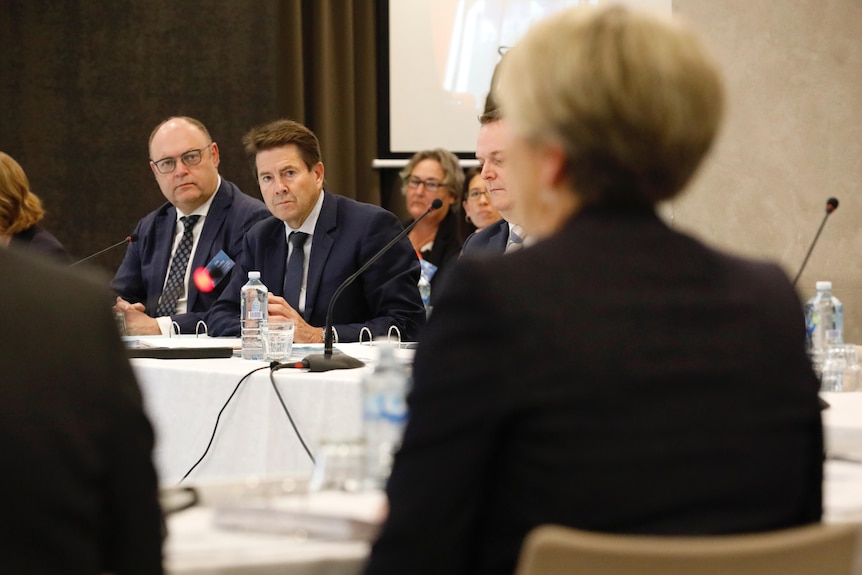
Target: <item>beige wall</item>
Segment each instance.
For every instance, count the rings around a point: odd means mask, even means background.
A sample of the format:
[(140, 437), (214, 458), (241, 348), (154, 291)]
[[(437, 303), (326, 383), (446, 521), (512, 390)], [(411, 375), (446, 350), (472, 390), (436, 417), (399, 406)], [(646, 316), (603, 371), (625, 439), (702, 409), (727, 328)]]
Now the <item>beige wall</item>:
[(694, 23), (723, 67), (729, 100), (726, 119), (717, 146), (686, 194), (661, 210), (676, 228), (692, 233), (708, 243), (733, 252), (777, 261), (791, 277), (795, 276), (822, 219), (827, 198), (839, 198), (840, 208), (830, 217), (797, 287), (803, 301), (813, 294), (815, 280), (832, 280), (835, 294), (845, 305), (845, 341), (862, 344), (862, 267), (857, 260), (862, 251), (862, 196), (862, 0), (673, 0), (673, 13)]

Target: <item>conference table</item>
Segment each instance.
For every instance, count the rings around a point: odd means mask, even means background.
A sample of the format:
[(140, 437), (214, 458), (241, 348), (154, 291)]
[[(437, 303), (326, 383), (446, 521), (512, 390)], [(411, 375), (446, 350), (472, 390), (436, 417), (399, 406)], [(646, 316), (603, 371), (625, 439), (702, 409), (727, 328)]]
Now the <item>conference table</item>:
[[(303, 501), (309, 506), (326, 495), (305, 492), (314, 464), (297, 436), (299, 432), (313, 455), (323, 441), (358, 441), (361, 432), (360, 381), (376, 362), (376, 350), (366, 345), (350, 344), (342, 350), (369, 363), (364, 368), (317, 373), (287, 368), (270, 373), (267, 363), (235, 358), (182, 360), (132, 359), (133, 365), (156, 436), (154, 459), (163, 489), (193, 485), (202, 492), (219, 494), (205, 497), (202, 505), (170, 516), (166, 555), (167, 573), (177, 575), (282, 574), (297, 575), (330, 574), (347, 575), (359, 573), (369, 549), (368, 538), (351, 539), (309, 536), (306, 529), (255, 528), (253, 519), (225, 526), (225, 502), (238, 501), (254, 502)], [(820, 394), (830, 407), (822, 412), (828, 456), (824, 486), (824, 521), (862, 521), (862, 392)], [(378, 511), (382, 495), (377, 497), (357, 496), (354, 508), (366, 518)], [(319, 348), (296, 348), (293, 360)], [(185, 480), (181, 480), (203, 454), (211, 440), (208, 452)], [(412, 352), (403, 349), (402, 361), (409, 362)], [(296, 426), (295, 432), (284, 410), (288, 409)], [(273, 382), (280, 392), (285, 408), (273, 388)]]
[[(298, 369), (283, 369), (270, 373), (267, 362), (244, 360), (237, 357), (217, 359), (131, 359), (141, 389), (145, 408), (154, 426), (156, 438), (154, 459), (162, 486), (178, 484), (203, 454), (207, 452), (185, 481), (202, 482), (237, 480), (241, 481), (289, 476), (308, 477), (314, 466), (297, 433), (301, 436), (313, 455), (323, 440), (356, 442), (361, 436), (360, 382), (376, 362), (378, 348), (364, 344), (347, 344), (337, 348), (367, 362), (367, 367), (314, 373)], [(294, 347), (293, 359), (298, 360), (308, 353), (321, 352), (320, 346)], [(407, 364), (412, 358), (412, 350), (398, 350), (398, 357)], [(283, 407), (274, 385), (284, 401)]]

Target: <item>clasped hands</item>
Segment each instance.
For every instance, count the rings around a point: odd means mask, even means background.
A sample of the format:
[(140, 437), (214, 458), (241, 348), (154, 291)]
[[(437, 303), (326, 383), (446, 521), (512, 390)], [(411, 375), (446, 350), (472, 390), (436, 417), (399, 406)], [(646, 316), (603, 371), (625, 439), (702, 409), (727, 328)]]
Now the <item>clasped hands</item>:
[[(294, 341), (298, 343), (323, 343), (322, 328), (309, 325), (296, 310), (291, 307), (282, 297), (268, 293), (268, 317), (293, 321), (295, 326)], [(127, 334), (140, 336), (145, 335), (160, 335), (161, 331), (157, 320), (147, 315), (145, 306), (141, 303), (131, 303), (118, 296), (113, 311), (124, 313)]]

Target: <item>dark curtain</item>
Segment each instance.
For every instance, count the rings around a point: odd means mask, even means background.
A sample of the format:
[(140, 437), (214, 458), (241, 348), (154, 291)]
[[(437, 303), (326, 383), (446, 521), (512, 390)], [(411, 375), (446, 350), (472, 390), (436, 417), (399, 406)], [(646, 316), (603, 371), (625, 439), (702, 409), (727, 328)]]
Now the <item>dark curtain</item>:
[[(261, 197), (241, 147), (241, 136), (252, 126), (284, 116), (303, 122), (318, 134), (323, 150), (328, 190), (371, 203), (380, 203), (379, 176), (371, 167), (377, 143), (375, 37), (375, 2), (346, 0), (154, 0), (120, 3), (97, 0), (46, 2), (7, 0), (0, 3), (0, 149), (21, 162), (48, 213), (44, 222), (75, 256), (82, 257), (126, 237), (140, 218), (164, 201), (149, 169), (147, 139), (153, 127), (168, 115), (189, 115), (204, 121), (221, 150), (221, 174), (253, 197)], [(94, 261), (112, 274), (122, 257), (122, 247)]]

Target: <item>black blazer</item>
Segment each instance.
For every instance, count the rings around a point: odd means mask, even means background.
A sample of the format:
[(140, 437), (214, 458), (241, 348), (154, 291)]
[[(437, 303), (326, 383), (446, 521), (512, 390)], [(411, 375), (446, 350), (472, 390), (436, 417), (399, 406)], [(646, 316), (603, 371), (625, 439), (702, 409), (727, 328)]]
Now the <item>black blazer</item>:
[(491, 254), (503, 254), (508, 243), (509, 229), (508, 222), (504, 219), (502, 219), (478, 232), (471, 234), (464, 242), (462, 250), (463, 255), (480, 253)]
[[(161, 573), (161, 523), (156, 472), (150, 458), (155, 437), (143, 409), (141, 396), (109, 309), (112, 302), (105, 282), (96, 283), (11, 250), (0, 250), (0, 311), (5, 327), (0, 332), (0, 451), (8, 465), (0, 477), (0, 491), (3, 495), (3, 519), (0, 523), (0, 543), (3, 573), (90, 575), (100, 573), (155, 575)], [(58, 286), (62, 286), (63, 298), (56, 298)]]
[(21, 249), (39, 253), (50, 257), (60, 264), (71, 264), (71, 256), (59, 240), (47, 230), (36, 224), (12, 236), (10, 243), (10, 247), (14, 249)]
[[(158, 209), (144, 217), (134, 229), (139, 241), (129, 244), (125, 257), (114, 277), (111, 286), (116, 293), (131, 303), (144, 302), (148, 314), (153, 317), (162, 292), (170, 260), (176, 224), (176, 208), (167, 202)], [(204, 221), (200, 238), (191, 263), (192, 271), (208, 264), (221, 249), (235, 262), (241, 255), (243, 235), (252, 225), (268, 216), (269, 212), (262, 202), (245, 194), (232, 183), (223, 178)], [(187, 313), (173, 315), (171, 320), (178, 323), (182, 333), (195, 333), (196, 325), (220, 296), (229, 283), (231, 271), (210, 293), (201, 292), (195, 285), (191, 273), (189, 278)]]
[(780, 267), (721, 254), (667, 228), (652, 212), (621, 214), (594, 208), (575, 217), (558, 235), (505, 257), (461, 258), (429, 319), (416, 354), (408, 423), (388, 486), (390, 513), (372, 553), (366, 574), (512, 574), (523, 536), (536, 525), (552, 523), (605, 532), (668, 534), (714, 534), (763, 531), (814, 522), (820, 520), (823, 444), (816, 379), (804, 350), (804, 323), (798, 297)]

